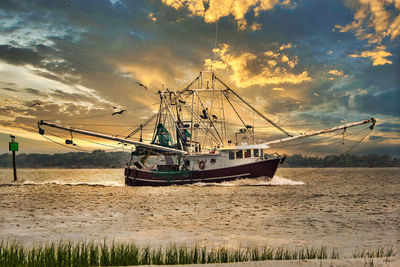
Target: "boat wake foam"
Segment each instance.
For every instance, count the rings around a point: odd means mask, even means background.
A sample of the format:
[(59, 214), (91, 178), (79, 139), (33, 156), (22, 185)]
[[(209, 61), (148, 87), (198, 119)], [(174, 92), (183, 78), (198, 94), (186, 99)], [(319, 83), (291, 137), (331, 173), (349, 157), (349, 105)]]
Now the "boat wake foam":
[(253, 178), (241, 179), (233, 181), (218, 183), (207, 183), (201, 182), (190, 185), (188, 186), (223, 186), (227, 187), (232, 186), (273, 186), (294, 185), (304, 185), (305, 183), (301, 181), (295, 181), (275, 175), (272, 179), (270, 178), (265, 177)]

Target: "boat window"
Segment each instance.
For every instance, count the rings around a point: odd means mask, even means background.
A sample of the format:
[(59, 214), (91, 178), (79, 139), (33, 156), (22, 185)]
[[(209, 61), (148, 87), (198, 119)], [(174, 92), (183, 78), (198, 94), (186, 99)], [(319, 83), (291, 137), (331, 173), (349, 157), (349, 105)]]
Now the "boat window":
[(255, 157), (259, 157), (259, 150), (258, 149), (254, 149), (253, 156)]
[(264, 153), (263, 149), (260, 149), (260, 156), (263, 157)]
[(243, 158), (243, 152), (244, 151), (240, 150), (236, 152), (236, 158)]
[(235, 159), (235, 155), (234, 151), (229, 151), (229, 159), (231, 160)]
[(247, 158), (251, 157), (251, 150), (249, 149), (245, 151), (245, 158)]

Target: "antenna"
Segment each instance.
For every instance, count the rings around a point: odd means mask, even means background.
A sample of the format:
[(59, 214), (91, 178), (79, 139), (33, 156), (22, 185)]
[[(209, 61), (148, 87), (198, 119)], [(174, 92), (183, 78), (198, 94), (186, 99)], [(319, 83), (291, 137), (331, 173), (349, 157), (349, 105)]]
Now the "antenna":
[(215, 38), (214, 47), (214, 49), (217, 48), (217, 42), (218, 28), (218, 24), (219, 18), (216, 22)]
[[(217, 47), (217, 43), (218, 29), (218, 23), (219, 19), (217, 19), (216, 22), (215, 37), (214, 41), (214, 45), (213, 51), (214, 49), (218, 48)], [(216, 59), (214, 50), (212, 53), (210, 69), (210, 71), (213, 71), (213, 61), (217, 60)]]

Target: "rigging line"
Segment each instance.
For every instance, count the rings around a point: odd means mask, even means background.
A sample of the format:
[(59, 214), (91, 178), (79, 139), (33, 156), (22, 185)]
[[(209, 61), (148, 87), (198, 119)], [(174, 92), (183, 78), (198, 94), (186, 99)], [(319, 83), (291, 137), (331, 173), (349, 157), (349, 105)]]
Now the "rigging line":
[[(286, 143), (285, 145), (276, 148), (279, 148), (274, 152), (277, 153), (283, 149), (287, 148), (288, 147), (294, 147), (306, 144), (319, 142), (322, 140), (324, 140), (330, 138), (335, 138), (333, 137), (343, 134), (339, 132), (332, 135), (321, 138), (317, 140), (314, 140), (306, 142), (295, 144)], [(369, 128), (369, 126), (366, 128), (364, 128), (354, 133), (347, 135), (347, 137), (353, 137), (357, 136), (362, 132)], [(341, 143), (344, 141), (334, 142), (337, 140), (333, 140), (333, 142), (327, 144), (326, 146), (328, 146), (337, 143)], [(313, 149), (311, 148), (307, 150), (302, 149), (301, 151), (310, 151)]]
[[(350, 152), (356, 147), (370, 134), (372, 130), (369, 130), (357, 143), (348, 149), (343, 153), (340, 154), (346, 154)], [(315, 172), (321, 169), (322, 168), (324, 168), (324, 166), (320, 166), (322, 167), (317, 167), (316, 169), (302, 173), (298, 174), (299, 175), (309, 174), (310, 173)], [(326, 166), (331, 162), (333, 162), (334, 159), (333, 159), (329, 162), (324, 165)]]
[[(348, 137), (354, 137), (358, 136), (364, 132), (366, 130), (370, 130), (368, 129), (369, 127), (365, 128), (364, 128), (359, 131), (356, 132), (351, 134), (351, 135), (346, 136)], [(330, 142), (328, 142), (328, 143), (324, 145), (326, 146), (330, 146), (336, 144), (343, 144), (343, 141), (341, 140), (338, 141), (334, 139)], [(307, 150), (305, 151), (310, 151), (313, 149), (311, 148)], [(320, 139), (316, 141), (322, 140), (323, 139)], [(329, 138), (332, 137), (332, 136), (327, 137)], [(334, 136), (339, 135), (337, 134), (335, 135)], [(347, 145), (346, 148), (348, 148)], [(338, 133), (340, 134), (342, 133)]]
[[(215, 132), (219, 139), (218, 142), (222, 142), (220, 143), (223, 144), (223, 141), (216, 127), (215, 128), (215, 124), (212, 121), (212, 120), (209, 115), (208, 118), (211, 126), (214, 128)], [(204, 110), (206, 110), (206, 108), (202, 101), (198, 92), (196, 92), (197, 97), (199, 102)], [(210, 133), (212, 133), (211, 129), (210, 131), (209, 129)], [(214, 134), (213, 135), (215, 138)]]
[(261, 117), (268, 122), (273, 125), (282, 132), (286, 134), (287, 136), (291, 137), (293, 136), (273, 122), (261, 113), (258, 111), (248, 103), (241, 97), (232, 89), (229, 87), (222, 81), (217, 77), (215, 75), (215, 79), (216, 79), (231, 92), (239, 99), (256, 113)]
[[(216, 143), (219, 142), (218, 138), (215, 136), (213, 132), (209, 129), (207, 124), (204, 123), (197, 113), (194, 112), (190, 107), (186, 106), (184, 106), (189, 112), (189, 113), (193, 114), (194, 118), (203, 126), (204, 133), (206, 136), (209, 132), (211, 135), (215, 140), (214, 140)], [(197, 135), (197, 131), (196, 129), (196, 133)]]
[(246, 129), (246, 124), (241, 117), (234, 107), (232, 103), (230, 101), (228, 97), (224, 91), (223, 93), (226, 99), (234, 111), (241, 121), (242, 123), (245, 127)]
[[(152, 120), (158, 116), (158, 113), (156, 113), (151, 117), (146, 120), (145, 120), (139, 124), (139, 127), (136, 127), (136, 129), (132, 131), (129, 135), (125, 137), (125, 139), (129, 138), (135, 134), (149, 124)], [(134, 128), (133, 126), (131, 129)], [(122, 134), (123, 133), (119, 134), (122, 135)]]
[(42, 135), (46, 140), (47, 138), (47, 140), (62, 146), (66, 147), (70, 149), (78, 150), (79, 151), (83, 151), (81, 150), (85, 151), (85, 150), (78, 148), (68, 146), (58, 142), (44, 135)]
[(75, 137), (75, 138), (88, 142), (103, 146), (108, 147), (110, 147), (114, 149), (121, 149), (120, 147), (116, 147), (111, 145), (103, 144), (102, 143), (90, 140), (79, 137)]
[[(333, 135), (324, 137), (317, 140), (314, 140), (302, 142), (294, 144), (292, 144), (284, 146), (277, 146), (276, 148), (286, 147), (291, 146), (296, 146), (311, 143), (316, 142), (320, 142), (318, 141), (326, 139), (331, 138), (338, 135), (342, 135), (342, 133), (340, 132), (338, 132), (334, 134)], [(349, 137), (354, 136), (358, 134), (368, 128), (369, 128), (369, 126), (366, 128), (364, 128), (354, 133), (352, 133), (346, 136)]]

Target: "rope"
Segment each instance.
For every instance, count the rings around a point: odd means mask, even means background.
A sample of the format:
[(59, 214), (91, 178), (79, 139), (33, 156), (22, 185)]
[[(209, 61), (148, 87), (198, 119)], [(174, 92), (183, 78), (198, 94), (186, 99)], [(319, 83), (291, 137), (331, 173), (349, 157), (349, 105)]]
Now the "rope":
[(80, 148), (77, 148), (65, 145), (54, 140), (46, 136), (42, 135), (46, 140), (47, 138), (47, 140), (62, 146), (67, 147), (67, 148), (76, 150), (81, 151), (86, 151), (88, 150), (84, 150)]
[[(347, 154), (353, 150), (355, 148), (370, 134), (372, 130), (369, 130), (359, 141), (348, 149), (343, 153), (341, 154)], [(326, 166), (317, 167), (316, 169), (309, 171), (304, 172), (297, 175), (299, 176), (311, 173), (318, 171), (322, 168), (326, 167), (330, 162), (324, 165)]]

